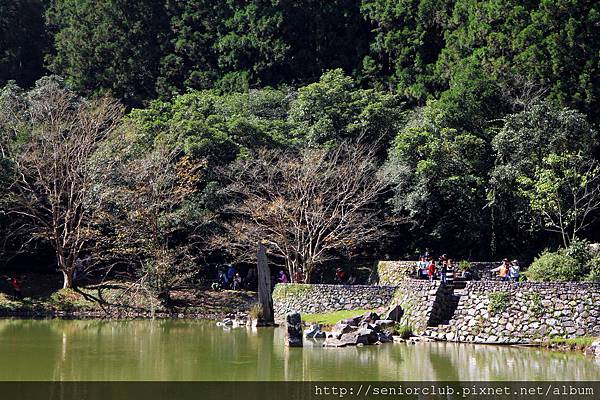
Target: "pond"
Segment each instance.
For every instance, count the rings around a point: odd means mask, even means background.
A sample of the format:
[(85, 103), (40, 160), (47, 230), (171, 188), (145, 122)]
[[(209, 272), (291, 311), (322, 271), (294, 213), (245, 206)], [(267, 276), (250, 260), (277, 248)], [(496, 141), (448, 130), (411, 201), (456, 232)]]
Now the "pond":
[(157, 320), (108, 321), (96, 320), (28, 320), (0, 319), (0, 380), (9, 381), (25, 380), (50, 381), (217, 381), (354, 380), (393, 381), (420, 380), (449, 380), (456, 381), (479, 380), (553, 380), (557, 377), (566, 380), (597, 380), (600, 375), (600, 363), (579, 353), (561, 353), (532, 348), (440, 343), (394, 344), (336, 349), (321, 347), (319, 342), (307, 341), (304, 348), (284, 348), (284, 328), (236, 329), (223, 329), (207, 321)]

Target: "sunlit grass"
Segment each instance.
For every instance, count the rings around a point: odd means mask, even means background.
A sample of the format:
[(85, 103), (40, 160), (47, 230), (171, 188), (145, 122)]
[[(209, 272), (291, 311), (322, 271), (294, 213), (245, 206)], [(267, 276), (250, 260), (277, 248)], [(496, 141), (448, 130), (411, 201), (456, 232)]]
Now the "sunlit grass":
[(353, 318), (354, 317), (359, 316), (368, 312), (372, 312), (373, 310), (360, 309), (358, 310), (343, 310), (326, 313), (312, 314), (303, 314), (301, 319), (305, 322), (327, 325), (333, 325), (343, 319)]
[(595, 337), (589, 337), (585, 337), (571, 338), (557, 338), (557, 337), (549, 339), (547, 342), (548, 345), (552, 345), (554, 344), (567, 346), (573, 348), (583, 348), (592, 345), (594, 341), (599, 339)]

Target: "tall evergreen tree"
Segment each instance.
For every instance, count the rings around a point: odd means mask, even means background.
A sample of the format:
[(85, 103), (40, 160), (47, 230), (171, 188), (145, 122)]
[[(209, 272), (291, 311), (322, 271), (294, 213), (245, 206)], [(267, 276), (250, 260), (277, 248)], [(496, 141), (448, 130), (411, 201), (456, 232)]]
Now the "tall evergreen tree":
[(47, 5), (47, 0), (0, 0), (0, 86), (4, 86), (8, 80), (15, 80), (20, 86), (29, 87), (44, 74), (44, 54), (47, 50), (48, 41), (44, 23), (43, 13)]

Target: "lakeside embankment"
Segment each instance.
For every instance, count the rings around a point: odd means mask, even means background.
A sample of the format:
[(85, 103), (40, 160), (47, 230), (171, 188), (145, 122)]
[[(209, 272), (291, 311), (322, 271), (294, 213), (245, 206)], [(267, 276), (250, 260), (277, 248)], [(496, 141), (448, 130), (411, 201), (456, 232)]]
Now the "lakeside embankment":
[(3, 287), (0, 293), (0, 317), (62, 317), (85, 318), (173, 318), (220, 319), (231, 313), (247, 311), (256, 300), (256, 292), (242, 291), (223, 291), (217, 292), (203, 288), (193, 287), (171, 291), (170, 301), (166, 304), (153, 294), (132, 282), (113, 280), (100, 283), (87, 283), (75, 289), (60, 289), (60, 276), (41, 274), (22, 274), (23, 286), (23, 299), (18, 299), (12, 296), (10, 289)]
[[(377, 280), (372, 285), (356, 286), (328, 285), (299, 285), (295, 284), (277, 285), (274, 292), (274, 304), (276, 315), (279, 319), (292, 309), (305, 314), (322, 314), (351, 309), (387, 309), (386, 316), (394, 309), (394, 320), (414, 333), (437, 341), (490, 344), (535, 345), (558, 349), (587, 349), (600, 335), (600, 284), (579, 282), (508, 282), (481, 280), (477, 281), (457, 281), (446, 283), (411, 278), (413, 262), (380, 262), (376, 271)], [(326, 315), (320, 319), (328, 320)]]

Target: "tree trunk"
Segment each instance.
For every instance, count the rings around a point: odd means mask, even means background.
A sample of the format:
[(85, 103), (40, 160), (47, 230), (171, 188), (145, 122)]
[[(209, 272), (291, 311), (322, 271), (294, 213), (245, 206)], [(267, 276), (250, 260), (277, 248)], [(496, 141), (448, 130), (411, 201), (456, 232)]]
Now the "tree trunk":
[(73, 288), (73, 272), (72, 268), (67, 270), (62, 270), (64, 280), (63, 283), (63, 289), (72, 288)]
[(259, 243), (257, 257), (258, 283), (258, 295), (259, 301), (262, 307), (263, 321), (265, 325), (273, 324), (274, 322), (273, 303), (271, 285), (271, 276), (264, 244)]

